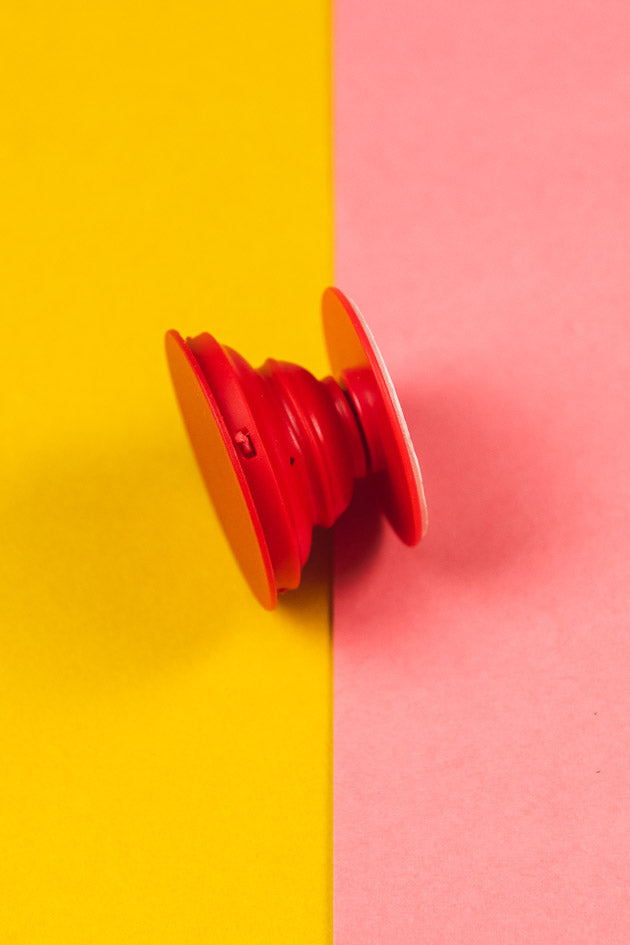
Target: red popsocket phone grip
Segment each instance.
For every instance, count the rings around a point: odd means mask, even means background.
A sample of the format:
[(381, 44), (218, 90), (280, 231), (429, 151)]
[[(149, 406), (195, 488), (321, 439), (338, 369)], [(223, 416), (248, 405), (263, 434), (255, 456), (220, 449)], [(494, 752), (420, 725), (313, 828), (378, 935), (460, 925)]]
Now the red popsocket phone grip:
[(242, 571), (258, 600), (267, 610), (275, 607), (278, 593), (298, 587), (302, 568), (309, 555), (314, 524), (330, 527), (350, 503), (356, 478), (377, 472), (382, 509), (399, 537), (410, 546), (418, 542), (426, 529), (427, 516), (419, 466), (394, 387), (370, 331), (356, 307), (337, 288), (327, 288), (322, 297), (323, 328), (333, 375), (319, 381), (299, 365), (269, 359), (256, 371), (239, 354), (206, 333), (185, 340), (173, 329), (166, 334), (166, 354), (177, 398), (198, 464), (218, 515)]

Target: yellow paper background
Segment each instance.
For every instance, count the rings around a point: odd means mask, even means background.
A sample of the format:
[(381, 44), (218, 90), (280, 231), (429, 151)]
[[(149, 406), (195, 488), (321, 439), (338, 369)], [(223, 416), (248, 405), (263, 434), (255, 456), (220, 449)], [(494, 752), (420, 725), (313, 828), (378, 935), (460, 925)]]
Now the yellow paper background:
[(2, 85), (0, 279), (2, 330), (2, 589), (0, 607), (0, 940), (9, 943), (319, 943), (330, 941), (331, 908), (329, 587), (327, 546), (318, 546), (303, 588), (273, 614), (264, 613), (249, 594), (223, 540), (186, 442), (165, 367), (161, 336), (171, 326), (189, 335), (207, 329), (258, 364), (268, 355), (301, 361), (320, 375), (326, 370), (318, 309), (321, 290), (331, 277), (329, 9), (323, 1), (256, 3), (23, 3), (4, 10), (0, 46)]

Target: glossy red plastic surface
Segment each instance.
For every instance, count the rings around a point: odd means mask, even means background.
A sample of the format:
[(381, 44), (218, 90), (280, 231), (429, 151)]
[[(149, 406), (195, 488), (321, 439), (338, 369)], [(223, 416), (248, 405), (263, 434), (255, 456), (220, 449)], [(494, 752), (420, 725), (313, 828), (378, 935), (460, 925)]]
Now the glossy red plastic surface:
[(322, 302), (323, 324), (329, 357), (335, 376), (348, 391), (365, 435), (371, 460), (370, 473), (384, 469), (380, 493), (383, 510), (397, 534), (408, 545), (417, 545), (427, 529), (428, 517), (419, 464), (396, 391), (381, 354), (367, 324), (355, 304), (339, 290), (331, 287), (325, 290)]
[(339, 290), (327, 288), (323, 298), (324, 331), (335, 376), (318, 381), (307, 370), (295, 364), (268, 359), (257, 371), (240, 354), (205, 333), (184, 341), (176, 331), (166, 333), (167, 356), (179, 404), (202, 475), (241, 569), (261, 604), (272, 610), (278, 593), (299, 586), (301, 570), (309, 554), (314, 525), (330, 527), (350, 503), (356, 478), (381, 471), (383, 507), (396, 531), (409, 545), (418, 542), (423, 531), (426, 515), (417, 462), (395, 392), (372, 338), (359, 313)]

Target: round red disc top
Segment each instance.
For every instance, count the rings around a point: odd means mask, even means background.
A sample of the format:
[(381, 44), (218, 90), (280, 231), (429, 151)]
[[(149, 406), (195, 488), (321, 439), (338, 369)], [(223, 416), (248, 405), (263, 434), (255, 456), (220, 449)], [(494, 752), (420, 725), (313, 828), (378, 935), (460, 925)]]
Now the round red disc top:
[(166, 332), (166, 354), (180, 408), (197, 461), (219, 518), (242, 571), (256, 597), (267, 610), (276, 607), (277, 594), (299, 585), (301, 570), (309, 554), (313, 525), (331, 526), (350, 503), (356, 478), (378, 472), (379, 493), (384, 513), (403, 542), (414, 546), (426, 531), (427, 514), (418, 462), (393, 384), (369, 328), (355, 306), (337, 288), (327, 288), (322, 299), (323, 327), (333, 375), (320, 381), (298, 365), (269, 359), (256, 371), (241, 356), (206, 333), (185, 340), (175, 331)]

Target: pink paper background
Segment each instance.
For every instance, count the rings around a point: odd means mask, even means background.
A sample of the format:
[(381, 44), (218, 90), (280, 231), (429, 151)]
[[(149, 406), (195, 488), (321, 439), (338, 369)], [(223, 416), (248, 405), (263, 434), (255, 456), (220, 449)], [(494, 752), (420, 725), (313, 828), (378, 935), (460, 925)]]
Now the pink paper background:
[(354, 297), (373, 327), (400, 393), (423, 469), (430, 514), (429, 533), (421, 549), (409, 550), (374, 521), (366, 494), (337, 531), (335, 622), (335, 945), (405, 945), (409, 943), (627, 943), (630, 930), (630, 4), (609, 2), (428, 2), (336, 0), (336, 282)]

